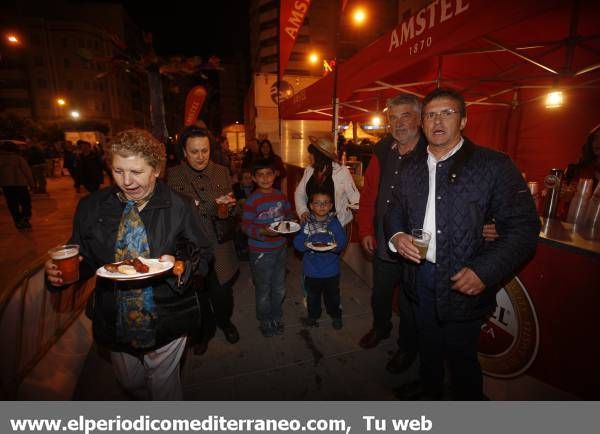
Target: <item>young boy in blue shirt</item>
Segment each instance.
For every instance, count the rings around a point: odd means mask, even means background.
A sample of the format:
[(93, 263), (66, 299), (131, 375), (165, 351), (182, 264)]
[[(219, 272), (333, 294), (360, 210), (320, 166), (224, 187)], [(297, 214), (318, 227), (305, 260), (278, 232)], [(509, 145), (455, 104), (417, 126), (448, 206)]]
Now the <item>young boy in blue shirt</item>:
[(282, 305), (285, 294), (285, 276), (287, 253), (287, 240), (281, 234), (270, 229), (269, 225), (274, 222), (289, 219), (293, 216), (290, 204), (284, 194), (273, 187), (276, 173), (270, 159), (256, 161), (253, 168), (253, 179), (258, 187), (245, 202), (243, 206), (242, 228), (248, 237), (249, 259), (252, 278), (256, 293), (256, 313), (261, 333), (266, 337), (283, 334), (284, 329)]
[(299, 251), (304, 253), (303, 260), (303, 270), (305, 278), (305, 287), (307, 291), (307, 300), (308, 316), (304, 321), (305, 326), (318, 327), (318, 320), (322, 313), (321, 298), (322, 296), (327, 314), (332, 318), (332, 327), (338, 331), (343, 325), (340, 304), (340, 291), (339, 287), (340, 275), (340, 255), (347, 243), (346, 234), (335, 213), (331, 212), (333, 205), (333, 199), (329, 193), (324, 191), (316, 191), (309, 198), (309, 209), (312, 211), (294, 239), (294, 247)]

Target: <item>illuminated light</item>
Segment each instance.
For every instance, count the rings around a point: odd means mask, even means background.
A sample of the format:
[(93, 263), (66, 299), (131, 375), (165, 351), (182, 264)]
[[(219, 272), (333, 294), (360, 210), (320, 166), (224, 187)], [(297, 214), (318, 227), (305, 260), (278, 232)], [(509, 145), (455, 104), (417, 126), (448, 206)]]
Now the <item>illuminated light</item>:
[(562, 91), (552, 91), (547, 94), (545, 102), (545, 107), (548, 108), (557, 108), (562, 107), (562, 106), (564, 102), (564, 97)]
[(7, 41), (12, 44), (19, 44), (20, 42), (19, 38), (15, 35), (14, 34), (10, 34), (8, 35), (7, 36)]
[(60, 106), (65, 106), (66, 104), (66, 100), (63, 98), (57, 98), (56, 103)]
[(376, 126), (380, 126), (382, 122), (382, 120), (380, 116), (378, 115), (374, 115), (371, 119), (371, 125)]
[(79, 119), (80, 117), (80, 112), (75, 110), (70, 112), (70, 116), (74, 119)]
[(352, 15), (352, 18), (355, 24), (360, 25), (361, 25), (365, 22), (366, 18), (366, 11), (362, 8), (356, 8)]
[(320, 58), (320, 56), (315, 52), (311, 52), (308, 57), (309, 62), (312, 64), (316, 64), (319, 62)]

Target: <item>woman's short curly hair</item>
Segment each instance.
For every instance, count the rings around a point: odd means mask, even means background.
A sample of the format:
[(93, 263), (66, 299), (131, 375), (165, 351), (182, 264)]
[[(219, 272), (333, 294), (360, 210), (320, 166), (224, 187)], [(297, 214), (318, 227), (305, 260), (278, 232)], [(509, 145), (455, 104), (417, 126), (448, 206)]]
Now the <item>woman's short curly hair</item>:
[(110, 165), (115, 154), (123, 156), (139, 155), (144, 158), (149, 165), (155, 169), (163, 171), (166, 161), (166, 150), (164, 144), (159, 141), (146, 130), (134, 128), (122, 131), (116, 134), (105, 146), (105, 152), (108, 163)]

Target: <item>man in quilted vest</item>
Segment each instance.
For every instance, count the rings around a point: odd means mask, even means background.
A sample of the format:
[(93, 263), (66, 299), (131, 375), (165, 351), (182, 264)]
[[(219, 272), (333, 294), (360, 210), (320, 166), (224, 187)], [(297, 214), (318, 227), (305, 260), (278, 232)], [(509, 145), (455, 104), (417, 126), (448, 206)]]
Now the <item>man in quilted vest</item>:
[[(365, 180), (361, 195), (357, 219), (362, 248), (372, 257), (373, 271), (373, 283), (371, 299), (373, 318), (372, 328), (359, 340), (359, 345), (366, 349), (371, 349), (390, 336), (392, 328), (392, 309), (394, 288), (401, 283), (403, 275), (403, 262), (397, 257), (390, 255), (385, 238), (383, 227), (384, 216), (393, 199), (393, 194), (403, 161), (416, 148), (424, 148), (427, 142), (421, 132), (421, 100), (412, 94), (400, 94), (387, 101), (387, 114), (391, 133), (377, 143), (365, 174)], [(410, 305), (404, 296), (405, 292), (401, 290), (400, 294), (399, 313), (400, 320), (397, 352), (387, 364), (386, 369), (392, 373), (401, 373), (410, 367), (416, 356), (417, 350), (416, 329)]]
[[(496, 304), (496, 294), (504, 280), (511, 277), (535, 252), (540, 224), (531, 195), (519, 171), (507, 155), (475, 145), (462, 135), (467, 119), (464, 98), (453, 90), (439, 88), (427, 95), (423, 103), (422, 126), (429, 145), (425, 150), (413, 153), (404, 164), (394, 195), (394, 205), (385, 217), (385, 231), (390, 249), (409, 261), (412, 275), (407, 286), (418, 330), (422, 399), (441, 399), (443, 395), (444, 362), (448, 362), (451, 377), (452, 399), (477, 400), (483, 398), (481, 369), (478, 362), (477, 347), (480, 329), (487, 315), (492, 313)], [(415, 229), (422, 229), (430, 233), (431, 239), (423, 259), (414, 244), (411, 232)], [(483, 225), (494, 219), (499, 237), (495, 242), (486, 242), (482, 233)]]

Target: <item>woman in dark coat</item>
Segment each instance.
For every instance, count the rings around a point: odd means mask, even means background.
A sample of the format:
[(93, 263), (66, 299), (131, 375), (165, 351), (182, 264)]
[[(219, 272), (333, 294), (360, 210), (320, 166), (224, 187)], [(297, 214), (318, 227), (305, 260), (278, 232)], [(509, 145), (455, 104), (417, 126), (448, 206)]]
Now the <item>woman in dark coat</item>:
[[(184, 128), (180, 136), (180, 144), (183, 150), (184, 160), (181, 164), (168, 170), (168, 185), (176, 191), (193, 198), (208, 238), (214, 247), (215, 262), (207, 278), (207, 292), (200, 293), (201, 300), (209, 302), (209, 309), (203, 311), (208, 314), (213, 313), (215, 323), (224, 333), (226, 340), (234, 345), (239, 339), (239, 332), (231, 320), (234, 303), (232, 286), (239, 273), (239, 266), (234, 244), (235, 220), (233, 220), (229, 239), (217, 239), (216, 226), (228, 222), (218, 216), (216, 200), (232, 193), (232, 183), (227, 168), (212, 161), (213, 145), (207, 130), (194, 126)], [(206, 351), (208, 343), (214, 333), (214, 325), (210, 324), (208, 315), (203, 317), (203, 328), (194, 339), (196, 355)], [(228, 210), (233, 213), (235, 202), (233, 196), (225, 199), (228, 203)]]
[[(93, 277), (98, 269), (107, 264), (135, 258), (159, 258), (160, 262), (175, 262), (175, 256), (186, 257), (185, 271), (180, 280), (170, 271), (147, 278), (120, 281), (98, 276), (90, 307), (94, 337), (97, 343), (109, 349), (114, 371), (119, 382), (130, 394), (139, 399), (168, 400), (182, 400), (179, 365), (186, 343), (186, 335), (198, 325), (200, 320), (200, 308), (194, 292), (195, 279), (207, 274), (211, 257), (209, 244), (203, 235), (200, 219), (189, 198), (176, 193), (157, 179), (165, 163), (165, 148), (151, 134), (143, 130), (131, 129), (117, 134), (107, 147), (107, 155), (116, 185), (92, 193), (80, 200), (75, 214), (72, 234), (68, 244), (79, 244), (80, 265), (79, 270), (80, 281)], [(45, 265), (49, 291), (64, 290), (63, 275), (50, 259)]]

